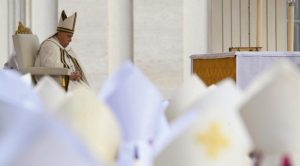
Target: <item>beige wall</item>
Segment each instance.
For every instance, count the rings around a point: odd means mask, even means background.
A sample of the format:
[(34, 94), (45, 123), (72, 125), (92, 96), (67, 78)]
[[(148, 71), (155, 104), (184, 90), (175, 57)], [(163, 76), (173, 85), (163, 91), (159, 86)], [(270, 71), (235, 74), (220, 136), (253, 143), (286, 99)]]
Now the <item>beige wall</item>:
[(183, 34), (182, 36), (183, 28), (183, 15), (182, 0), (136, 0), (134, 3), (134, 60), (135, 64), (144, 71), (144, 72), (150, 79), (162, 92), (166, 97), (170, 96), (174, 89), (182, 82), (183, 78)]
[[(57, 6), (58, 0), (26, 0), (26, 1), (30, 1), (31, 6), (28, 7), (31, 11), (28, 17), (29, 22), (28, 20), (27, 26), (31, 26), (33, 33), (38, 35), (40, 42), (41, 42), (56, 32), (56, 25), (58, 21), (57, 14), (56, 16), (57, 10)], [(18, 0), (20, 1), (24, 1), (25, 0)]]

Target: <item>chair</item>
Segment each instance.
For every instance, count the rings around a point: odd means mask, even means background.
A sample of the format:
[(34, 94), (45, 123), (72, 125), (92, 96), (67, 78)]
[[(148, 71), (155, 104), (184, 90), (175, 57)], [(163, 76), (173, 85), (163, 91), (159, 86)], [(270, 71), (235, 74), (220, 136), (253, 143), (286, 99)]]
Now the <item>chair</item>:
[(14, 47), (16, 52), (17, 70), (21, 73), (23, 74), (30, 73), (33, 77), (34, 79), (34, 76), (42, 76), (46, 75), (53, 76), (59, 76), (60, 84), (67, 91), (70, 72), (69, 70), (65, 68), (45, 67), (34, 67), (34, 63), (36, 55), (40, 45), (39, 41), (37, 36), (33, 34), (16, 34), (12, 36), (13, 40)]

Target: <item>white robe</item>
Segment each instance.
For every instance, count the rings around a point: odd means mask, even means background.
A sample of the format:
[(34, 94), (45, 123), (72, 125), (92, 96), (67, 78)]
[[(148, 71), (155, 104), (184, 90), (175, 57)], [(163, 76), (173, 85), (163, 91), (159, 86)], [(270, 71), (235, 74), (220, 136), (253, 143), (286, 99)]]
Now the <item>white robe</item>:
[[(68, 90), (71, 91), (75, 89), (79, 86), (86, 85), (87, 87), (88, 83), (88, 82), (84, 73), (83, 69), (80, 64), (78, 60), (77, 61), (76, 56), (73, 50), (69, 47), (63, 48), (55, 37), (50, 37), (50, 38), (44, 41), (41, 45), (36, 58), (35, 61), (35, 66), (40, 67), (52, 67), (63, 68), (67, 68), (72, 72), (76, 71), (80, 71), (82, 76), (80, 81), (75, 81), (71, 80), (69, 81)], [(52, 77), (58, 82), (59, 84), (59, 80), (58, 77)]]

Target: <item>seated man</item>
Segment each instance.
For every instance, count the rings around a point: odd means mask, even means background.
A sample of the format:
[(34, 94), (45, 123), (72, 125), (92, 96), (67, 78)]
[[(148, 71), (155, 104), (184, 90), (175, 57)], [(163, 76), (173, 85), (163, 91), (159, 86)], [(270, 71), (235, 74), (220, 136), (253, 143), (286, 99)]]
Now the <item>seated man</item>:
[(64, 83), (57, 77), (53, 77), (58, 83), (66, 84), (66, 89), (73, 90), (78, 84), (88, 84), (87, 80), (83, 71), (72, 49), (68, 46), (72, 39), (74, 31), (77, 13), (74, 13), (71, 17), (67, 17), (64, 11), (62, 11), (60, 20), (57, 27), (57, 33), (52, 36), (44, 41), (41, 45), (36, 57), (35, 62), (35, 66), (40, 67), (52, 67), (67, 68), (71, 71), (70, 80), (63, 80)]

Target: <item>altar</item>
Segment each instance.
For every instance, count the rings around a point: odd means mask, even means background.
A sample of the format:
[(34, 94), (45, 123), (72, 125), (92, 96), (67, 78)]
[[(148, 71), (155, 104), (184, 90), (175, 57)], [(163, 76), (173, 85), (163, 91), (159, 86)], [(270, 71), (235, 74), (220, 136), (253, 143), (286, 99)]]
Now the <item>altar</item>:
[(198, 75), (207, 86), (214, 84), (228, 77), (233, 78), (231, 79), (236, 80), (236, 57), (235, 52), (230, 52), (228, 53), (210, 54), (192, 55), (191, 58), (192, 73), (194, 73)]
[(231, 78), (236, 81), (237, 86), (242, 89), (245, 89), (256, 77), (258, 75), (272, 64), (277, 61), (284, 60), (290, 60), (298, 66), (300, 66), (300, 52), (228, 52), (230, 53), (209, 54), (193, 55), (191, 56), (192, 66), (192, 72), (198, 75), (208, 86), (216, 83), (226, 78)]

